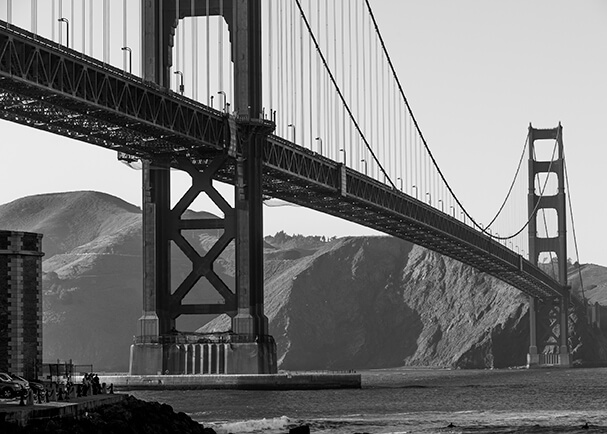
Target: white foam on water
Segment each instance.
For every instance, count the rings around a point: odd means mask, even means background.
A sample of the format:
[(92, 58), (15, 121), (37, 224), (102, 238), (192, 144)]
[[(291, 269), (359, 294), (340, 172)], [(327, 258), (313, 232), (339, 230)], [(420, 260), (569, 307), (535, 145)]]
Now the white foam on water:
[(249, 420), (234, 422), (223, 422), (205, 423), (204, 425), (215, 430), (217, 434), (238, 433), (256, 433), (265, 432), (269, 433), (277, 431), (284, 431), (289, 425), (293, 425), (293, 421), (286, 416), (282, 416), (277, 418), (254, 420)]

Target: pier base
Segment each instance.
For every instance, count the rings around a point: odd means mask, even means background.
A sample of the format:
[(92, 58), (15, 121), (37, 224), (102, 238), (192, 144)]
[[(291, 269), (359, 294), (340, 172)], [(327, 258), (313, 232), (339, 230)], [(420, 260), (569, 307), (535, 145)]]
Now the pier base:
[(218, 334), (206, 335), (184, 334), (160, 337), (160, 343), (135, 343), (131, 346), (129, 375), (193, 375), (208, 374), (212, 375), (249, 374), (277, 374), (276, 344), (271, 336), (255, 336), (232, 334)]
[(132, 375), (158, 375), (162, 373), (163, 348), (161, 344), (149, 343), (137, 343), (131, 345), (130, 354), (129, 373)]

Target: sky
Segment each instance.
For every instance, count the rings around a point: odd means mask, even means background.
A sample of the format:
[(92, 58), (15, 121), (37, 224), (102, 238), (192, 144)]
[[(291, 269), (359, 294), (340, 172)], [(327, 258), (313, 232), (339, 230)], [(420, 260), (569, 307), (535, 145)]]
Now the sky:
[[(561, 0), (518, 0), (498, 1), (476, 0), (370, 0), (377, 20), (405, 92), (426, 139), (447, 179), (470, 212), (481, 220), (491, 218), (506, 192), (521, 153), (530, 121), (534, 127), (553, 128), (561, 121), (581, 263), (607, 264), (607, 231), (601, 218), (607, 214), (607, 201), (603, 200), (607, 155), (604, 130), (607, 119), (607, 2), (600, 0), (565, 1)], [(141, 172), (118, 162), (115, 152), (0, 120), (3, 169), (0, 173), (0, 205), (28, 195), (64, 191), (93, 190), (109, 193), (137, 205), (141, 205)], [(264, 233), (273, 234), (279, 230), (308, 235), (342, 236), (376, 234), (373, 230), (299, 207), (264, 207)], [(173, 201), (188, 187), (188, 176), (173, 171)], [(0, 0), (0, 20), (5, 18), (6, 3)], [(193, 206), (198, 210), (208, 206), (201, 202)], [(231, 188), (223, 187), (222, 192), (232, 196)], [(576, 257), (571, 242), (568, 256)], [(13, 14), (17, 14), (17, 2), (12, 1)]]

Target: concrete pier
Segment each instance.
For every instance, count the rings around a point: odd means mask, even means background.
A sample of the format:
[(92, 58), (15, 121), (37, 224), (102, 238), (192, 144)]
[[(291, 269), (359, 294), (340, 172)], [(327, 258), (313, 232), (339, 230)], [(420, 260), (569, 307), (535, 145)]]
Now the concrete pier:
[[(113, 384), (116, 390), (143, 390), (147, 389), (156, 390), (232, 389), (249, 390), (307, 390), (330, 389), (361, 388), (361, 374), (350, 372), (299, 372), (297, 373), (289, 373), (254, 375), (166, 375), (99, 375), (100, 381), (109, 384)], [(79, 382), (78, 378), (74, 376), (74, 381)]]

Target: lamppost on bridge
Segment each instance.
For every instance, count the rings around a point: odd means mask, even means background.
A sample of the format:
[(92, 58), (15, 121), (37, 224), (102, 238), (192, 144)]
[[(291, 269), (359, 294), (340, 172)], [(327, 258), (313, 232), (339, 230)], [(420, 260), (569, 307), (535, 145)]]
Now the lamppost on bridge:
[(455, 218), (455, 208), (452, 204), (450, 207), (450, 211), (452, 215), (453, 218)]
[(214, 108), (214, 97), (212, 94), (210, 97), (210, 104), (211, 108)]
[(364, 172), (366, 176), (367, 174), (367, 166), (368, 168), (367, 161), (365, 159), (361, 159), (361, 163), (364, 163), (365, 170)]
[(347, 165), (347, 163), (346, 156), (347, 158), (346, 151), (344, 148), (342, 148), (338, 151), (343, 152), (343, 163), (346, 167)]
[[(223, 97), (223, 111), (226, 112), (227, 102), (227, 96), (225, 92), (226, 91), (221, 90), (219, 92), (218, 90), (218, 95), (222, 95)], [(221, 104), (220, 102), (220, 106), (221, 108)]]
[(183, 72), (179, 71), (174, 71), (174, 74), (180, 76), (180, 83), (179, 90), (181, 95), (185, 94), (184, 93), (184, 79)]
[(426, 192), (426, 197), (428, 197), (428, 204), (431, 205), (432, 205), (432, 196), (430, 192)]
[(287, 128), (292, 128), (293, 130), (293, 138), (292, 142), (295, 143), (296, 143), (296, 128), (294, 124), (291, 123), (287, 125)]
[(400, 176), (399, 178), (398, 176), (397, 181), (400, 181), (400, 190), (402, 193), (403, 189), (403, 180)]
[(414, 185), (411, 187), (413, 191), (414, 188), (415, 190), (415, 198), (418, 199), (418, 189), (416, 185)]
[(66, 43), (66, 47), (69, 48), (69, 35), (70, 37), (69, 30), (69, 20), (66, 18), (62, 17), (58, 19), (58, 22), (62, 22), (66, 23), (66, 32), (67, 36), (66, 37), (67, 41)]
[(122, 47), (121, 50), (124, 51), (128, 52), (129, 62), (129, 74), (133, 73), (132, 72), (132, 50), (130, 47), (126, 46), (124, 47)]
[(444, 204), (442, 199), (439, 199), (438, 201), (440, 204), (441, 208), (441, 212), (445, 213), (444, 212)]
[(316, 137), (315, 140), (319, 142), (319, 154), (323, 155), (323, 145), (322, 138), (320, 137)]
[(462, 212), (461, 210), (460, 214), (460, 218), (461, 217), (464, 224), (466, 224), (466, 215), (463, 210)]

